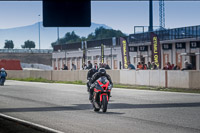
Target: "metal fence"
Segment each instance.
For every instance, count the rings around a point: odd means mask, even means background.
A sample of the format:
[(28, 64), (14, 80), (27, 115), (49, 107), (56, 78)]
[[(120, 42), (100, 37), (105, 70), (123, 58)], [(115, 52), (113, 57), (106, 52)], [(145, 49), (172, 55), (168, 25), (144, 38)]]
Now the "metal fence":
[[(81, 50), (82, 48), (82, 42), (78, 42), (76, 43), (72, 43), (60, 45), (55, 45), (54, 47), (54, 51), (58, 51), (61, 50), (59, 51), (66, 50), (76, 50), (80, 48)], [(100, 47), (102, 43), (103, 45), (104, 43), (104, 45), (109, 47), (113, 45), (112, 38), (107, 38), (109, 39), (95, 40), (91, 41), (87, 41), (87, 48), (89, 48)], [(119, 45), (119, 40), (120, 39), (116, 38), (116, 45)], [(85, 46), (85, 41), (84, 44)]]
[[(168, 29), (158, 30), (153, 32), (157, 34), (160, 40), (160, 41), (169, 40), (183, 39), (192, 38), (199, 38), (200, 36), (200, 25), (198, 26), (184, 27), (180, 28)], [(130, 34), (129, 37), (129, 42), (132, 43), (139, 43), (150, 42), (150, 32), (146, 32), (144, 33), (134, 34)]]
[(51, 53), (54, 51), (51, 49), (39, 49), (41, 50), (37, 49), (29, 49), (31, 50), (27, 49), (0, 49), (0, 53)]
[[(155, 30), (154, 33), (156, 33), (161, 41), (168, 40), (184, 39), (191, 38), (200, 38), (200, 24), (199, 26), (195, 26), (179, 28), (171, 29), (163, 29)], [(130, 44), (131, 43), (139, 43), (150, 42), (150, 32), (143, 32), (145, 33), (131, 34), (126, 37)], [(54, 51), (65, 50), (76, 50), (80, 48), (81, 50), (82, 46), (82, 43), (80, 42), (76, 42), (78, 43), (72, 43), (60, 45), (55, 45), (54, 47)], [(87, 41), (87, 48), (100, 47), (102, 43), (103, 44), (109, 47), (113, 45), (112, 38), (108, 38), (108, 39), (97, 40), (91, 41)], [(116, 38), (116, 46), (120, 46), (119, 39), (120, 38)]]

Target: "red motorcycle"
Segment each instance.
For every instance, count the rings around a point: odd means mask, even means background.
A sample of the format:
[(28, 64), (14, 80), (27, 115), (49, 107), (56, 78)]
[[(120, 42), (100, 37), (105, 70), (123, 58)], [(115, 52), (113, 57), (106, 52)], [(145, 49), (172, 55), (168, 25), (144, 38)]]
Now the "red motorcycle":
[(104, 113), (105, 112), (107, 111), (107, 107), (109, 99), (110, 99), (110, 95), (112, 87), (112, 86), (109, 81), (108, 81), (106, 77), (102, 76), (104, 77), (100, 77), (95, 83), (95, 86), (93, 94), (92, 104), (93, 104), (94, 111), (98, 112), (101, 108), (102, 109)]

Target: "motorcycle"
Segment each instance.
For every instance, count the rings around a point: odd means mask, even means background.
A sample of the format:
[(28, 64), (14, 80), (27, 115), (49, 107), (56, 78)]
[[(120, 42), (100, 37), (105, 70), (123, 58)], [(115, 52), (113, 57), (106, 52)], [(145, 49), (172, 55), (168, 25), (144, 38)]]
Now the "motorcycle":
[(95, 86), (93, 94), (92, 103), (93, 107), (95, 112), (98, 112), (101, 108), (103, 112), (106, 112), (107, 111), (107, 107), (110, 97), (112, 86), (109, 81), (108, 81), (106, 77), (101, 77), (95, 82)]
[(5, 78), (1, 77), (0, 80), (0, 85), (3, 86), (4, 86)]

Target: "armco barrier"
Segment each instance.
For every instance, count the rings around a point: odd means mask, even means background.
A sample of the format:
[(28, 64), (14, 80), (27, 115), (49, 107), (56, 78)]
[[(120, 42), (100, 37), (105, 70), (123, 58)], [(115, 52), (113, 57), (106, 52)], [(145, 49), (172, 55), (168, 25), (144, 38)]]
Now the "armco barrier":
[[(121, 84), (138, 85), (155, 86), (164, 87), (185, 88), (196, 88), (200, 89), (200, 71), (174, 71), (154, 70), (137, 70), (139, 71), (131, 70), (108, 70), (107, 72), (111, 77), (114, 83)], [(13, 70), (9, 70), (7, 71), (8, 75), (8, 78), (26, 78), (30, 77), (35, 78), (40, 78), (40, 77), (48, 80), (65, 81), (75, 81), (80, 80), (86, 83), (87, 81), (87, 72), (89, 72), (84, 70), (76, 71), (46, 71), (26, 70), (21, 71)]]

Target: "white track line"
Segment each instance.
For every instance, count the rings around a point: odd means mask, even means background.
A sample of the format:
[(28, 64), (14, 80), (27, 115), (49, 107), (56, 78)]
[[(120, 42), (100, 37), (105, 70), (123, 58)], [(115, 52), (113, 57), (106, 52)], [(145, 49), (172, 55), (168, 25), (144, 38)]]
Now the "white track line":
[(45, 126), (37, 124), (27, 121), (12, 117), (4, 114), (0, 113), (0, 118), (1, 118), (11, 121), (19, 123), (25, 126), (29, 126), (34, 129), (36, 129), (40, 131), (51, 133), (65, 133), (60, 131), (59, 131)]

